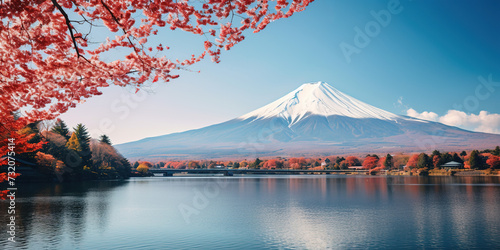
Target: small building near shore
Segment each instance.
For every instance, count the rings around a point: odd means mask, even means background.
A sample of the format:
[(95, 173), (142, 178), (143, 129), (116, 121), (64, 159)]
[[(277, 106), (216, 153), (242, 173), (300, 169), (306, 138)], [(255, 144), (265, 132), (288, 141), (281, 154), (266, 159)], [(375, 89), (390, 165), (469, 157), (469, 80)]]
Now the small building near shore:
[(365, 169), (365, 167), (363, 166), (351, 166), (347, 168), (350, 170), (358, 170)]
[(463, 164), (458, 162), (452, 161), (447, 163), (446, 163), (440, 166), (442, 167), (440, 168), (449, 169), (463, 168)]

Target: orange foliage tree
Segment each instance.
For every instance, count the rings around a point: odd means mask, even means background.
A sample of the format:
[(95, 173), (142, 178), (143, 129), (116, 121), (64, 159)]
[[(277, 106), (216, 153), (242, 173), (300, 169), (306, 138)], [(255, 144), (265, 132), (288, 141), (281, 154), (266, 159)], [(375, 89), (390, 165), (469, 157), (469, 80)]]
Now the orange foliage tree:
[(283, 161), (279, 159), (271, 159), (267, 161), (266, 161), (263, 166), (263, 168), (269, 169), (270, 168), (281, 168), (283, 165)]
[(367, 156), (364, 160), (362, 166), (367, 169), (371, 169), (375, 168), (378, 164), (379, 162), (379, 158), (371, 156)]
[(434, 168), (438, 168), (439, 166), (439, 165), (441, 158), (439, 155), (434, 155), (432, 160)]
[(345, 159), (345, 163), (349, 166), (357, 166), (361, 165), (361, 163), (359, 159), (357, 157), (353, 156), (349, 156)]
[(416, 167), (417, 165), (419, 154), (413, 154), (409, 159), (407, 163), (407, 166), (410, 167)]
[(500, 156), (492, 155), (490, 155), (486, 161), (486, 162), (490, 167), (491, 168), (493, 169), (500, 168)]

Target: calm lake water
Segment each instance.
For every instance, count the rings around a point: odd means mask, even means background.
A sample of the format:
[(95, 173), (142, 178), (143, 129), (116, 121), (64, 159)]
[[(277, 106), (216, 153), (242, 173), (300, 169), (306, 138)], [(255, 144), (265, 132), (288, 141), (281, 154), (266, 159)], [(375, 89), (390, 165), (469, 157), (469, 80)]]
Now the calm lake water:
[(333, 176), (164, 177), (136, 178), (121, 182), (111, 181), (56, 185), (19, 183), (16, 204), (16, 244), (7, 241), (7, 205), (6, 201), (0, 202), (2, 231), (0, 247), (24, 249), (265, 249), (386, 248), (444, 248), (453, 249), (474, 248), (491, 249), (500, 247), (500, 177), (396, 177), (374, 176)]

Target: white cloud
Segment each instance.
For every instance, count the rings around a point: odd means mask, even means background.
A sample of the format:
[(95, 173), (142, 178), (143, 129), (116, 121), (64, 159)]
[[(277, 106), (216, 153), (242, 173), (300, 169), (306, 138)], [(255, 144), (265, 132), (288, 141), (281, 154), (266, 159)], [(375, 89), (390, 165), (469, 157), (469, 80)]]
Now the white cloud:
[(437, 121), (444, 124), (478, 132), (495, 133), (500, 135), (500, 114), (490, 113), (486, 111), (480, 111), (479, 115), (473, 114), (466, 114), (465, 112), (457, 110), (449, 110), (445, 115), (440, 117), (436, 113), (424, 111), (425, 112), (420, 113), (415, 110), (411, 108), (407, 110), (407, 115), (413, 117), (426, 120), (433, 121)]
[(432, 121), (438, 121), (438, 117), (439, 117), (437, 113), (424, 111), (425, 112), (419, 113), (415, 110), (411, 108), (407, 110), (407, 115), (413, 117), (425, 120)]

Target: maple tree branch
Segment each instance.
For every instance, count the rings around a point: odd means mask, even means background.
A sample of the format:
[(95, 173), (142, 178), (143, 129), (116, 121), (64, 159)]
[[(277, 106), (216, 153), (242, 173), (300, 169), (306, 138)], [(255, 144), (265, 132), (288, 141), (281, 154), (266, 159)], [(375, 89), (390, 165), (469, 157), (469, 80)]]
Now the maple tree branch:
[(86, 58), (80, 54), (78, 46), (73, 31), (70, 19), (69, 18), (69, 17), (62, 7), (62, 6), (58, 4), (56, 0), (51, 0), (53, 4), (60, 12), (64, 17), (65, 18), (66, 24), (70, 33), (71, 38), (77, 54), (78, 58), (82, 58), (89, 63), (91, 62)]
[[(107, 4), (105, 4), (103, 0), (100, 0), (101, 3), (109, 13), (113, 19), (118, 25), (121, 28), (125, 35), (127, 35), (127, 40), (128, 40), (130, 45), (132, 46), (135, 53), (138, 57), (141, 62), (142, 62), (144, 68), (145, 66), (146, 68), (146, 64), (142, 59), (138, 52), (138, 51), (142, 51), (141, 50), (137, 48), (130, 38), (130, 36), (120, 23), (119, 20), (113, 13)], [(144, 47), (145, 46), (141, 45), (143, 49), (142, 50), (144, 53)], [(151, 67), (150, 68), (152, 69), (156, 69), (157, 68)]]

